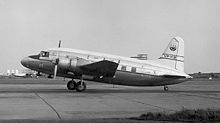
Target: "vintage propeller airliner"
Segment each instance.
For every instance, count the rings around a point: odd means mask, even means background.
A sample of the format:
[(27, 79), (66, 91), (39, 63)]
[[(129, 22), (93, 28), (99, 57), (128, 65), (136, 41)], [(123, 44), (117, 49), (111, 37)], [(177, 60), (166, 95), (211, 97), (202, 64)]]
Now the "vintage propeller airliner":
[[(104, 83), (123, 85), (132, 86), (164, 86), (164, 90), (167, 91), (168, 89), (168, 85), (180, 83), (188, 80), (191, 76), (187, 75), (184, 71), (184, 43), (183, 39), (179, 37), (176, 37), (171, 39), (171, 40), (164, 52), (160, 58), (156, 60), (141, 60), (133, 58), (129, 58), (101, 53), (72, 49), (64, 48), (60, 48), (60, 43), (58, 48), (53, 48), (41, 51), (38, 55), (32, 55), (22, 59), (21, 63), (23, 66), (36, 71), (48, 74), (54, 77), (58, 76), (62, 77), (71, 78), (72, 80), (67, 83), (67, 88), (70, 90), (75, 90), (81, 92), (86, 90), (86, 84), (84, 80), (94, 81)], [(79, 81), (75, 82), (77, 78)]]

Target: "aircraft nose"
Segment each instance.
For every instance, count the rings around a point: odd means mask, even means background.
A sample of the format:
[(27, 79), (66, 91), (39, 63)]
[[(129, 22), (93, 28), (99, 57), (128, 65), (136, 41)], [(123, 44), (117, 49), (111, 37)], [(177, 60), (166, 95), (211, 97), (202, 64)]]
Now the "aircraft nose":
[(21, 60), (21, 64), (25, 67), (29, 67), (28, 66), (29, 57), (26, 57)]

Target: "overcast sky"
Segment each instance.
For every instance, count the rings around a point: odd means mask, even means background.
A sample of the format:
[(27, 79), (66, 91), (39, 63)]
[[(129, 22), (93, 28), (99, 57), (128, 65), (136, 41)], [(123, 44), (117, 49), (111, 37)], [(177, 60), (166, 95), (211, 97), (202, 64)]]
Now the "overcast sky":
[(26, 56), (39, 53), (41, 49), (57, 47), (59, 40), (62, 40), (62, 47), (95, 51), (124, 56), (133, 56), (139, 53), (149, 53), (149, 59), (157, 59), (162, 53), (172, 37), (179, 36), (183, 38), (185, 42), (185, 71), (189, 73), (201, 71), (202, 72), (220, 72), (220, 0), (0, 0), (0, 53), (1, 59), (0, 72), (4, 73), (9, 69), (23, 69), (19, 61)]

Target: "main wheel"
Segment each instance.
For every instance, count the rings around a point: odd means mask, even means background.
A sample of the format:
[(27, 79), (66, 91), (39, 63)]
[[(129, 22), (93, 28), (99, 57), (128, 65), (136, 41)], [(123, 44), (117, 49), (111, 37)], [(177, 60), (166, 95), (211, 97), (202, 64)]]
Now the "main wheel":
[(82, 81), (80, 81), (76, 83), (76, 91), (78, 92), (82, 92), (86, 90), (86, 83)]
[(67, 84), (67, 88), (68, 90), (72, 90), (76, 89), (76, 82), (73, 80), (69, 81)]
[(168, 86), (165, 85), (164, 87), (164, 91), (168, 91)]

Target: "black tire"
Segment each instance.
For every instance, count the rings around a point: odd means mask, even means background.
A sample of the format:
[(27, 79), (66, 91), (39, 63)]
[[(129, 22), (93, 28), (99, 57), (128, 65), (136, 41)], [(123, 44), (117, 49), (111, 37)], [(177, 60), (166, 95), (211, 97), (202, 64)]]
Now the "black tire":
[(168, 89), (169, 91), (168, 86), (164, 86), (164, 91), (168, 91)]
[(76, 82), (72, 80), (68, 82), (67, 85), (67, 89), (70, 90), (75, 90), (76, 88)]
[(87, 83), (83, 82), (80, 81), (76, 83), (76, 91), (78, 92), (82, 92), (86, 90), (86, 84)]

